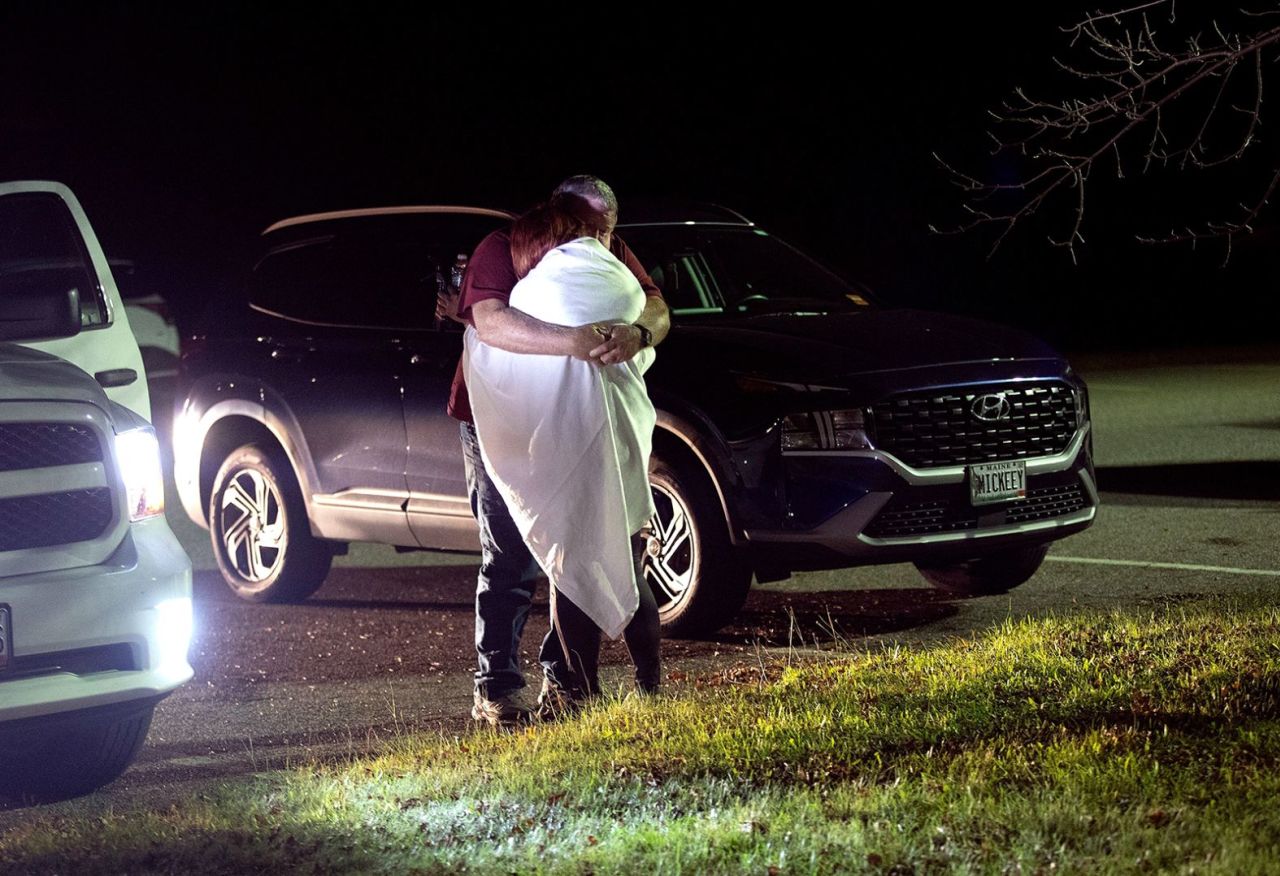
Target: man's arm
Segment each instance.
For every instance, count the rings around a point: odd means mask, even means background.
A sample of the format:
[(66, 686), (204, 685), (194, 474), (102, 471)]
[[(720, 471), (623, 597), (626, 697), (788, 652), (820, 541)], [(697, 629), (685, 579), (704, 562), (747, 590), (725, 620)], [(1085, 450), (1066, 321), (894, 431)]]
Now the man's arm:
[(485, 299), (473, 303), (471, 313), (479, 339), (488, 345), (513, 353), (552, 355), (565, 355), (584, 360), (590, 359), (592, 350), (600, 345), (602, 333), (594, 324), (572, 327), (561, 326), (541, 321), (497, 299)]
[(615, 364), (627, 361), (636, 355), (643, 346), (643, 335), (637, 325), (642, 325), (650, 331), (652, 344), (656, 345), (664, 339), (670, 328), (670, 319), (668, 307), (660, 296), (652, 295), (647, 297), (644, 309), (635, 324), (618, 324), (609, 327), (609, 336), (605, 341), (589, 351), (590, 357), (602, 364)]

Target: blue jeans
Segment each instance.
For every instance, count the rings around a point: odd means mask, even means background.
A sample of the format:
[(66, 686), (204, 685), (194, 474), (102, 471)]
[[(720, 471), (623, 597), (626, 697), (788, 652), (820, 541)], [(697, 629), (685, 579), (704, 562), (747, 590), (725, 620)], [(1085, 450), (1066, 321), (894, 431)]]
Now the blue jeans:
[(470, 505), (479, 527), (482, 556), (476, 591), (475, 644), (479, 664), (474, 677), (477, 691), (492, 699), (508, 694), (524, 686), (525, 681), (518, 665), (519, 645), (540, 571), (510, 516), (504, 500), (484, 468), (474, 425), (461, 422), (460, 433)]

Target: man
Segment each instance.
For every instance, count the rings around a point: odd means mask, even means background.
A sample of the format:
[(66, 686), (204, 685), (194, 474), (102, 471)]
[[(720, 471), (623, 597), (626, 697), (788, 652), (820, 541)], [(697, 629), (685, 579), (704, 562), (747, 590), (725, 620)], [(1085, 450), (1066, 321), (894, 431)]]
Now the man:
[[(542, 322), (508, 306), (511, 291), (517, 281), (507, 229), (491, 233), (478, 246), (469, 261), (457, 307), (458, 317), (473, 324), (482, 342), (515, 353), (570, 356), (604, 365), (629, 361), (642, 347), (659, 343), (669, 331), (669, 314), (657, 287), (626, 244), (611, 233), (618, 216), (617, 199), (609, 186), (597, 177), (581, 175), (564, 180), (553, 193), (579, 196), (603, 217), (606, 230), (600, 241), (636, 276), (647, 296), (645, 309), (635, 324), (614, 326), (604, 338), (591, 326), (567, 327)], [(478, 656), (472, 717), (497, 726), (526, 722), (532, 715), (516, 694), (526, 684), (518, 665), (519, 644), (533, 595), (533, 583), (539, 572), (483, 462), (471, 417), (460, 361), (449, 401), (448, 413), (459, 421), (470, 502), (481, 532), (482, 558), (476, 593), (476, 647)], [(567, 686), (570, 671), (554, 629), (543, 641), (539, 656), (545, 672), (540, 702), (544, 706)]]

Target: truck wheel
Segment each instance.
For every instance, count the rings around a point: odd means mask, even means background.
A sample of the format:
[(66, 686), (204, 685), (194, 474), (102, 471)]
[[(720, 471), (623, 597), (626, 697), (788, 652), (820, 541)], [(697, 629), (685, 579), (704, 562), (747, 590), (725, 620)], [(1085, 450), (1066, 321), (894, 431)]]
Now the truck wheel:
[(1029, 580), (1042, 564), (1048, 549), (1048, 544), (1030, 547), (1006, 550), (965, 561), (946, 564), (916, 563), (917, 569), (930, 583), (939, 588), (962, 595), (985, 595), (1003, 593)]
[(243, 445), (229, 455), (216, 475), (209, 508), (210, 532), (215, 556), (224, 579), (237, 596), (253, 602), (292, 602), (304, 600), (322, 585), (332, 563), (332, 549), (327, 542), (312, 535), (300, 489), (289, 465), (279, 453), (273, 453), (257, 445)]
[(154, 713), (154, 704), (149, 705), (124, 716), (89, 718), (74, 722), (62, 722), (33, 736), (6, 741), (6, 749), (20, 753), (0, 780), (0, 794), (31, 797), (39, 801), (55, 800), (87, 793), (114, 780), (131, 764), (144, 743)]
[(747, 598), (753, 573), (745, 554), (731, 544), (718, 500), (704, 473), (653, 457), (649, 477), (656, 513), (650, 524), (652, 532), (644, 564), (644, 573), (657, 601), (664, 637), (680, 638), (713, 632), (731, 621)]

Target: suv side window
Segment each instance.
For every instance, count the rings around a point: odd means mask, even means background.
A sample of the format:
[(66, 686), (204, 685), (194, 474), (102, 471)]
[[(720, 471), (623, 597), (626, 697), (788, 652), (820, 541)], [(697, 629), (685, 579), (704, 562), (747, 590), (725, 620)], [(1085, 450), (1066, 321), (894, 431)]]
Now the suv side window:
[(61, 198), (50, 192), (8, 194), (0, 200), (0, 295), (16, 289), (77, 289), (80, 298), (82, 327), (86, 329), (108, 325), (109, 317), (104, 294), (88, 253), (73, 219)]
[(255, 269), (250, 301), (256, 308), (299, 322), (318, 325), (397, 329), (427, 328), (432, 322), (435, 296), (434, 271), (420, 249), (361, 235), (328, 235), (283, 246), (268, 253)]
[(718, 312), (722, 310), (724, 299), (715, 277), (702, 253), (695, 250), (682, 250), (667, 254), (662, 262), (653, 266), (649, 271), (653, 280), (659, 287), (669, 307), (676, 313)]
[(483, 236), (503, 223), (496, 217), (449, 214), (379, 216), (309, 223), (272, 234), (267, 252), (255, 265), (250, 283), (250, 304), (256, 310), (311, 325), (398, 330), (433, 329), (436, 296), (449, 277), (450, 269), (459, 253), (468, 257)]
[(726, 291), (715, 265), (716, 251), (699, 228), (654, 225), (620, 228), (620, 233), (640, 259), (660, 290), (673, 315), (690, 314), (722, 313), (726, 305)]

